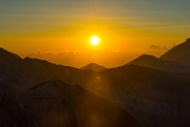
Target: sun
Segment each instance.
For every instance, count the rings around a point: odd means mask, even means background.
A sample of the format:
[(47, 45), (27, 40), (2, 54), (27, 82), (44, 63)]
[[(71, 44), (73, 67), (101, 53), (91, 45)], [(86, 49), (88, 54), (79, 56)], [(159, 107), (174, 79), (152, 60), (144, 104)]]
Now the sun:
[(93, 46), (97, 46), (100, 42), (100, 40), (98, 36), (93, 36), (90, 38), (90, 42)]

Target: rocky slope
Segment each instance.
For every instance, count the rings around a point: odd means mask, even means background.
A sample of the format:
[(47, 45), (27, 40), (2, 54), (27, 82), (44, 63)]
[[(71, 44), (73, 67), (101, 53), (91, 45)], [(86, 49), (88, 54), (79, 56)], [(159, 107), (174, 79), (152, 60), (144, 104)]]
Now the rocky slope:
[(190, 49), (189, 51), (190, 47), (190, 38), (185, 41), (185, 42), (178, 45), (174, 47), (167, 52), (161, 56), (161, 59), (167, 61), (169, 61), (185, 65), (190, 66)]

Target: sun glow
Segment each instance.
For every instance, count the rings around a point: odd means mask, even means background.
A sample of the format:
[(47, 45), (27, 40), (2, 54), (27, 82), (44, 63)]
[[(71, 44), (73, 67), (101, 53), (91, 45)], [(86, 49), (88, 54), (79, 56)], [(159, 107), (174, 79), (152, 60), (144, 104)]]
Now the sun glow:
[(100, 41), (99, 37), (95, 36), (92, 36), (90, 39), (90, 43), (95, 46), (97, 46), (98, 45)]

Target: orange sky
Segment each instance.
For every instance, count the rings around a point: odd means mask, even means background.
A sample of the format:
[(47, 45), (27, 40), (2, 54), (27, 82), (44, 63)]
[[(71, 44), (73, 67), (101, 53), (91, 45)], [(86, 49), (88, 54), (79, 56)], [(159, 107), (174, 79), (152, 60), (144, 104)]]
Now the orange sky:
[[(179, 1), (175, 0), (172, 3), (168, 0), (158, 2), (154, 0), (146, 0), (143, 2), (139, 0), (135, 1), (127, 0), (120, 0), (116, 1), (112, 0), (96, 0), (62, 1), (56, 0), (52, 1), (32, 0), (34, 1), (24, 0), (2, 0), (0, 4), (0, 41), (1, 47), (16, 53), (23, 57), (29, 56), (48, 60), (60, 64), (81, 67), (90, 62), (95, 62), (108, 67), (118, 66), (126, 63), (138, 56), (144, 53), (154, 55), (158, 57), (169, 49), (174, 45), (184, 42), (190, 35), (190, 30), (189, 6), (190, 2), (186, 0)], [(96, 35), (100, 37), (101, 41), (100, 45), (96, 47), (90, 45), (89, 40), (92, 35)]]

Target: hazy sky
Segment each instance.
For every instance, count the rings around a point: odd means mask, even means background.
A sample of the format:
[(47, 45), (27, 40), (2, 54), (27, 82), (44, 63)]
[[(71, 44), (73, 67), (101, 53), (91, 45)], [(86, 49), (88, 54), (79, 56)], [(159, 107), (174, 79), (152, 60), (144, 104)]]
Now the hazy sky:
[[(80, 67), (89, 62), (95, 62), (110, 67), (124, 64), (141, 54), (148, 53), (157, 56), (159, 56), (174, 45), (184, 42), (190, 35), (190, 8), (189, 10), (190, 0), (0, 0), (0, 47), (7, 49), (20, 55), (23, 57), (28, 56), (42, 58), (60, 64), (68, 65)], [(92, 35), (100, 36), (101, 44), (95, 48), (89, 44), (89, 39)]]

